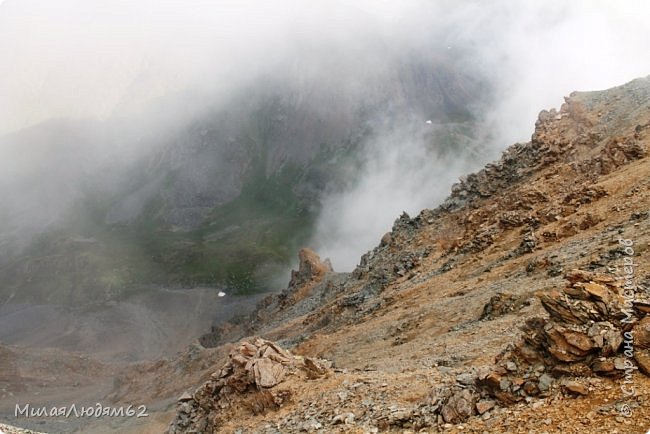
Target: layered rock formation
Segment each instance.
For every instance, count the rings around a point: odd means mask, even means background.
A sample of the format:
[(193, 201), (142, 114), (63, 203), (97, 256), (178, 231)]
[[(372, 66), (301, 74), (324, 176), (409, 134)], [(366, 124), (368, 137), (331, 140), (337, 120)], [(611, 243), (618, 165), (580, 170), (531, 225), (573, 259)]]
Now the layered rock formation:
[(569, 378), (601, 376), (621, 378), (637, 367), (646, 375), (650, 374), (647, 363), (648, 327), (650, 317), (646, 316), (648, 297), (643, 293), (626, 303), (624, 296), (625, 292), (620, 282), (610, 275), (573, 270), (565, 276), (568, 281), (567, 286), (560, 290), (551, 289), (538, 295), (549, 317), (533, 317), (528, 319), (523, 327), (523, 337), (513, 348), (500, 355), (498, 368), (490, 372), (484, 372), (477, 378), (479, 387), (504, 404), (511, 404), (527, 397), (548, 394), (556, 379), (564, 379), (560, 383), (570, 392), (584, 395), (588, 394), (587, 387)]

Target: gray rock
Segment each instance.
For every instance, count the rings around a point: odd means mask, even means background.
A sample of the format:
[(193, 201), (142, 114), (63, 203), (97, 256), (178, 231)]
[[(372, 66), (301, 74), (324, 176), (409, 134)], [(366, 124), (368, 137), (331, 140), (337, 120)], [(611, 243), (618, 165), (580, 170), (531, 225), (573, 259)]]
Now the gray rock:
[(551, 377), (547, 374), (542, 374), (539, 379), (538, 388), (543, 392), (548, 391), (553, 383), (553, 378)]
[(475, 382), (477, 377), (473, 374), (469, 373), (463, 373), (456, 376), (456, 381), (461, 384), (467, 386), (473, 385)]

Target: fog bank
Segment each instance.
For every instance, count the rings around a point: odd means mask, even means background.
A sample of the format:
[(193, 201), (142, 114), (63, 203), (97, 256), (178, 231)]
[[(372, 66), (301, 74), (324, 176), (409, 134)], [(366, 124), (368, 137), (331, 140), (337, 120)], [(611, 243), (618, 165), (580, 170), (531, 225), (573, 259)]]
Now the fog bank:
[(323, 211), (313, 243), (322, 256), (330, 257), (337, 271), (352, 270), (361, 254), (377, 245), (382, 234), (390, 229), (393, 222), (404, 210), (414, 216), (423, 208), (434, 208), (448, 195), (451, 186), (461, 175), (480, 168), (512, 143), (529, 140), (539, 110), (560, 106), (563, 97), (575, 90), (595, 90), (609, 88), (650, 73), (650, 59), (643, 55), (650, 46), (650, 35), (643, 24), (650, 15), (650, 6), (643, 2), (586, 1), (570, 2), (555, 1), (529, 2), (496, 1), (492, 2), (434, 3), (420, 9), (420, 19), (445, 28), (442, 36), (449, 51), (464, 49), (461, 59), (468, 71), (479, 71), (489, 84), (495, 98), (490, 106), (473, 108), (479, 127), (474, 136), (485, 152), (478, 158), (467, 158), (466, 154), (451, 159), (435, 156), (436, 144), (404, 135), (378, 136), (366, 143), (366, 159), (359, 182), (349, 190), (332, 194), (324, 200)]

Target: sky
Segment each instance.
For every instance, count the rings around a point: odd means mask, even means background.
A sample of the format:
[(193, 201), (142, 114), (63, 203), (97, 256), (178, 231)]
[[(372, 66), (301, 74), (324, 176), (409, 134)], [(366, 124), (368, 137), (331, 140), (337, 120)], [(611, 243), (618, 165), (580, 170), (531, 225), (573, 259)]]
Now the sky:
[[(503, 1), (483, 2), (346, 0), (302, 2), (291, 0), (266, 1), (148, 0), (5, 0), (0, 7), (0, 135), (55, 117), (108, 116), (121, 112), (130, 113), (145, 109), (151, 100), (190, 88), (199, 93), (217, 92), (270, 66), (300, 42), (315, 40), (354, 46), (356, 40), (381, 36), (410, 44), (412, 39), (446, 38), (451, 51), (458, 45), (475, 44), (482, 46), (475, 65), (491, 72), (512, 112), (529, 114), (539, 106), (549, 106), (569, 90), (602, 88), (616, 85), (648, 71), (649, 33), (643, 29), (650, 15), (650, 5), (640, 0), (616, 1)], [(435, 34), (435, 28), (449, 29), (446, 35)]]

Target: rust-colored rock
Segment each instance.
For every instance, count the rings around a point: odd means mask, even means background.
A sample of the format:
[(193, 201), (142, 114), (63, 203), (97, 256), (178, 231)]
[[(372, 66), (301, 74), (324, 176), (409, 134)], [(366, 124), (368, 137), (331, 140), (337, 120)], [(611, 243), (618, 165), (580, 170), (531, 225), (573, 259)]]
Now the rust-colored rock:
[(523, 386), (523, 391), (529, 396), (534, 396), (538, 395), (540, 391), (538, 387), (536, 382), (532, 381), (527, 381)]
[(484, 383), (489, 387), (495, 389), (499, 389), (500, 387), (501, 381), (503, 376), (495, 372), (493, 372), (488, 375), (485, 379)]
[(650, 376), (650, 350), (646, 349), (637, 349), (634, 354), (634, 357), (636, 361), (640, 371), (646, 375), (646, 376)]
[(634, 345), (635, 347), (645, 349), (650, 349), (650, 317), (646, 316), (636, 324), (633, 329)]
[(584, 396), (589, 394), (589, 391), (587, 387), (581, 383), (580, 383), (576, 381), (568, 381), (564, 383), (564, 386), (569, 393), (577, 395), (581, 395)]
[(593, 274), (589, 272), (577, 269), (573, 269), (568, 272), (565, 277), (569, 282), (573, 284), (579, 282), (588, 282), (592, 280)]
[(547, 349), (553, 357), (559, 361), (566, 362), (573, 362), (583, 360), (595, 347), (594, 342), (586, 335), (578, 332), (572, 331), (558, 325), (554, 325), (549, 329), (544, 331), (547, 339)]
[(553, 290), (543, 294), (539, 297), (542, 304), (549, 314), (555, 319), (561, 322), (579, 324), (586, 322), (590, 319), (589, 313), (578, 310), (572, 308), (567, 299), (563, 298), (562, 293), (556, 290)]
[(299, 269), (291, 271), (291, 279), (288, 287), (294, 287), (322, 277), (325, 273), (333, 271), (330, 261), (326, 259), (322, 262), (320, 258), (312, 249), (304, 248), (299, 251)]
[(592, 371), (598, 375), (607, 376), (611, 376), (616, 377), (620, 376), (620, 371), (616, 370), (616, 368), (613, 359), (599, 358), (594, 361), (591, 366)]
[(583, 285), (583, 286), (587, 293), (592, 297), (598, 300), (603, 301), (608, 301), (610, 297), (609, 296), (609, 290), (605, 286), (595, 283), (587, 283)]
[(482, 400), (476, 403), (476, 409), (478, 413), (478, 414), (482, 415), (496, 406), (496, 402), (492, 400)]
[(459, 423), (474, 414), (475, 404), (476, 398), (468, 389), (463, 389), (452, 396), (442, 408), (441, 410), (441, 414), (446, 423)]

